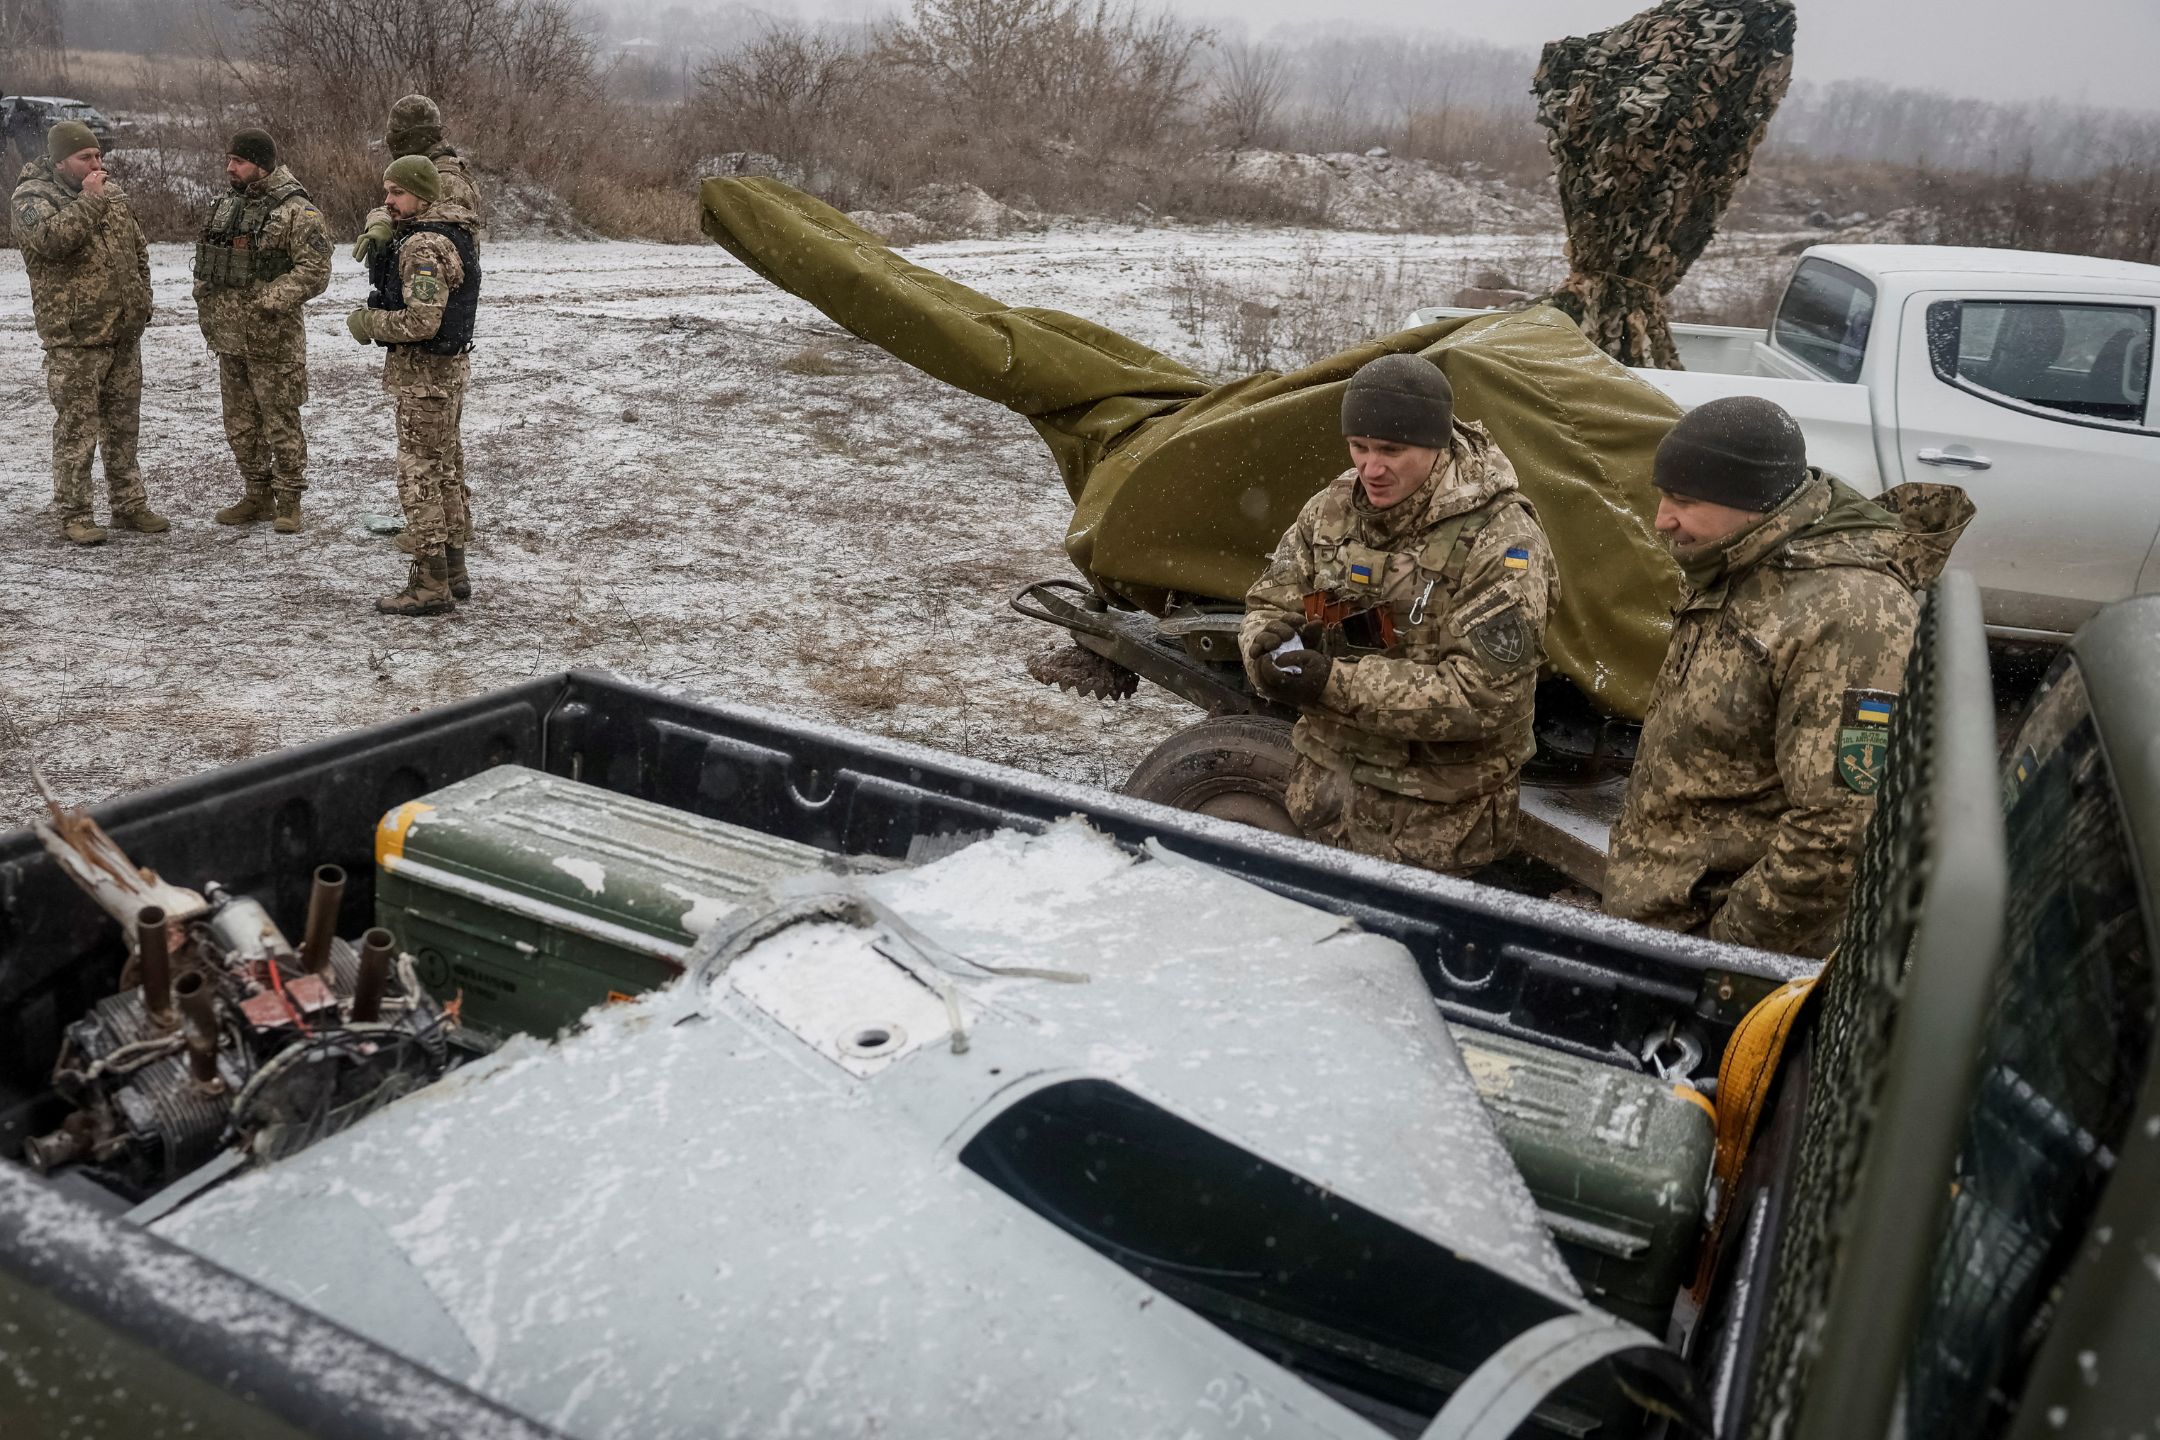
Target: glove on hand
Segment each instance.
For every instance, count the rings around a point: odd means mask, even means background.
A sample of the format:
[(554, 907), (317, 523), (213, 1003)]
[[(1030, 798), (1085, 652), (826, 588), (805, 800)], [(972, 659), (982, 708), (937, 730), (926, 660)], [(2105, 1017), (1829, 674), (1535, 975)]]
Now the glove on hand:
[(349, 313), (347, 321), (348, 329), (357, 342), (365, 344), (373, 344), (373, 338), (368, 331), (366, 323), (367, 309), (357, 309)]
[(367, 263), (375, 249), (387, 246), (393, 237), (393, 230), (390, 221), (380, 220), (368, 226), (359, 237), (351, 251), (352, 257), (356, 262)]
[(1255, 660), (1255, 681), (1263, 694), (1272, 699), (1304, 709), (1319, 707), (1334, 660), (1318, 650), (1306, 649), (1286, 656), (1280, 665), (1272, 655), (1263, 654)]
[(1267, 622), (1254, 636), (1251, 643), (1251, 653), (1255, 658), (1266, 655), (1297, 634), (1298, 630), (1291, 621), (1279, 618)]

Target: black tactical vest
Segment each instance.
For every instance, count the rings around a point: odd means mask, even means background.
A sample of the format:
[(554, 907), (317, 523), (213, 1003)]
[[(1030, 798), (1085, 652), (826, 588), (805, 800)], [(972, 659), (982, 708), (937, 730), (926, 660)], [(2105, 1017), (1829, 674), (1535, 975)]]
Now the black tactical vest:
[(272, 280), (292, 270), (294, 262), (287, 248), (264, 248), (259, 241), (277, 207), (292, 197), (308, 198), (306, 190), (295, 180), (253, 196), (240, 192), (229, 193), (216, 204), (196, 247), (193, 277), (215, 287), (237, 287)]
[(367, 304), (370, 309), (393, 311), (406, 309), (398, 259), (402, 247), (417, 233), (435, 233), (447, 237), (456, 249), (463, 272), (463, 281), (450, 291), (436, 335), (412, 346), (426, 353), (445, 356), (456, 355), (469, 349), (474, 336), (482, 272), (477, 245), (466, 227), (447, 223), (422, 221), (408, 226), (393, 245), (374, 249), (369, 262), (370, 292)]

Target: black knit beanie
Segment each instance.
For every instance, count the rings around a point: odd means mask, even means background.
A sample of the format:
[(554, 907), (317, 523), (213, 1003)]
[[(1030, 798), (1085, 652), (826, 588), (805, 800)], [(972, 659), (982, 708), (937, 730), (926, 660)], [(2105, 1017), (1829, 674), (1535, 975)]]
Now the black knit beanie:
[(1446, 451), (1452, 443), (1453, 395), (1449, 380), (1436, 364), (1420, 355), (1390, 354), (1366, 363), (1351, 377), (1343, 395), (1340, 430), (1344, 437), (1363, 437)]
[(1792, 415), (1773, 402), (1755, 396), (1733, 396), (1710, 401), (1684, 415), (1659, 445), (1654, 459), (1653, 484), (1668, 493), (1758, 513), (1772, 511), (1806, 480), (1808, 472), (1804, 437)]
[(278, 160), (274, 139), (265, 131), (258, 128), (247, 128), (239, 131), (232, 136), (228, 146), (228, 154), (254, 164), (266, 171), (274, 169)]

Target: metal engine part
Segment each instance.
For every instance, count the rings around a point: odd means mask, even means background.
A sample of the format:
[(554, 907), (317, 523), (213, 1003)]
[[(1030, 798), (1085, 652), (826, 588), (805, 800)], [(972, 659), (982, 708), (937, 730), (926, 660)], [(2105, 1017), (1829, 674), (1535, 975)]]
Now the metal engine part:
[(100, 1001), (67, 1029), (52, 1080), (57, 1093), (75, 1110), (57, 1130), (26, 1142), (25, 1159), (42, 1172), (82, 1163), (120, 1190), (143, 1193), (171, 1182), (211, 1159), (228, 1141), (266, 1159), (285, 1154), (438, 1077), (448, 1065), (448, 1031), (456, 1022), (427, 996), (408, 962), (396, 966), (388, 933), (374, 929), (359, 949), (331, 934), (344, 884), (343, 871), (328, 865), (317, 871), (305, 944), (296, 952), (259, 901), (210, 886), (191, 919), (173, 921), (161, 907), (143, 906), (129, 934), (134, 948), (119, 992)]

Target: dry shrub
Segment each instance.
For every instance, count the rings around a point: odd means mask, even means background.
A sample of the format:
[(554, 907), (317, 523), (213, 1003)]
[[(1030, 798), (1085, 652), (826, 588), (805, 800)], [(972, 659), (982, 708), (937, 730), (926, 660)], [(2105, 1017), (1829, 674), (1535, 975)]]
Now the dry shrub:
[(381, 134), (390, 103), (407, 92), (428, 93), (444, 108), (455, 143), (497, 163), (517, 166), (544, 184), (557, 184), (591, 137), (583, 125), (600, 96), (597, 60), (571, 0), (231, 0), (248, 24), (241, 46), (252, 64), (243, 87), (251, 107), (309, 177), (311, 192), (335, 227), (350, 232), (379, 198), (383, 152), (368, 153), (365, 141)]
[(851, 33), (776, 22), (702, 69), (695, 118), (707, 139), (699, 154), (752, 150), (778, 156), (805, 171), (809, 188), (843, 209), (896, 210), (925, 185), (963, 180), (1025, 210), (1311, 221), (1313, 206), (1222, 175), (1220, 163), (1203, 158), (1210, 138), (1195, 117), (1206, 32), (1162, 13), (1101, 0), (917, 0), (904, 20)]

